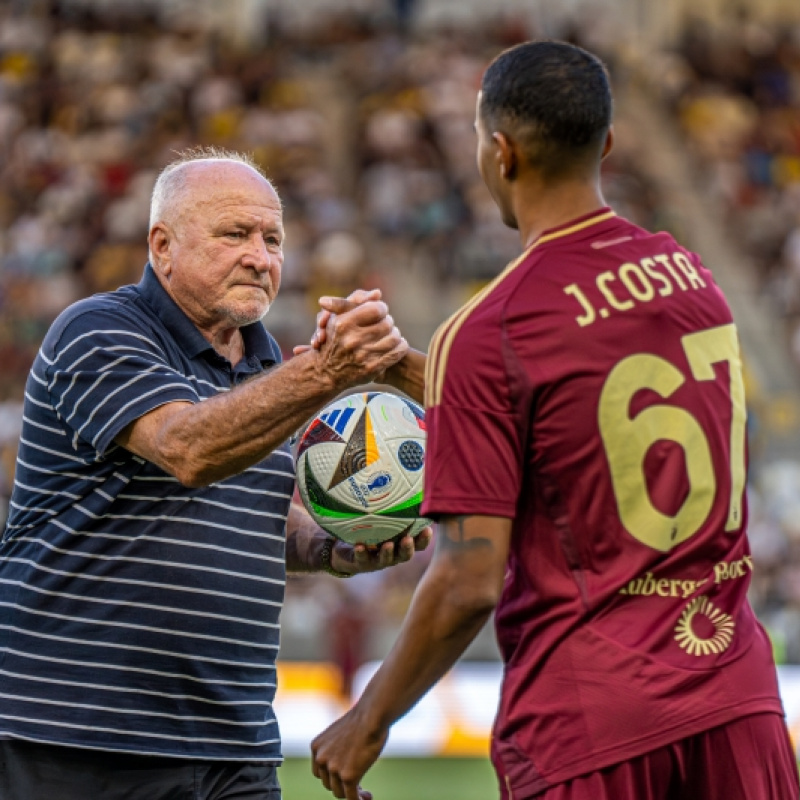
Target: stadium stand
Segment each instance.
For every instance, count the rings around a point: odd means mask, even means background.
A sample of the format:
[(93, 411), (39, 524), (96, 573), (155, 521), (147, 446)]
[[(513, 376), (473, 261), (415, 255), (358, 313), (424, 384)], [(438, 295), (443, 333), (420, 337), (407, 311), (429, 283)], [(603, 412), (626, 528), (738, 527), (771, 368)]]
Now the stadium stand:
[[(47, 326), (62, 308), (79, 297), (137, 280), (146, 257), (148, 196), (158, 171), (175, 150), (201, 143), (251, 151), (275, 181), (286, 207), (287, 249), (281, 298), (265, 321), (287, 354), (311, 333), (318, 294), (347, 292), (358, 285), (380, 285), (411, 344), (422, 349), (440, 320), (518, 252), (517, 236), (503, 227), (474, 167), (474, 95), (484, 64), (500, 49), (530, 36), (556, 33), (601, 49), (619, 86), (618, 147), (606, 166), (605, 189), (610, 205), (646, 228), (674, 230), (728, 278), (750, 357), (752, 545), (758, 565), (752, 590), (755, 607), (769, 628), (781, 660), (800, 664), (800, 461), (775, 454), (775, 442), (797, 448), (797, 384), (800, 366), (800, 28), (776, 30), (741, 17), (726, 34), (696, 25), (686, 29), (678, 47), (646, 62), (577, 18), (556, 32), (519, 13), (502, 13), (474, 25), (458, 17), (437, 18), (428, 3), (426, 25), (414, 26), (413, 4), (340, 3), (334, 16), (309, 3), (293, 17), (284, 3), (232, 5), (244, 21), (249, 7), (254, 15), (245, 33), (225, 26), (212, 14), (186, 13), (187, 3), (85, 0), (3, 1), (0, 10), (0, 519), (8, 503), (26, 373)], [(384, 653), (425, 563), (424, 556), (396, 570), (348, 581), (292, 578), (283, 619), (285, 659), (335, 660), (348, 681), (361, 663)], [(495, 658), (493, 638), (487, 629), (467, 657)], [(655, 154), (669, 151), (675, 168), (658, 171)]]

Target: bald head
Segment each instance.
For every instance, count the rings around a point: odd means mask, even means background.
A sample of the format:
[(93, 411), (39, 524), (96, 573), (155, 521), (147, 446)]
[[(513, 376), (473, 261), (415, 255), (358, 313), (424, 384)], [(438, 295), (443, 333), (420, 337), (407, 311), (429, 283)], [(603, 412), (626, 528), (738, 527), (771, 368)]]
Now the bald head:
[(207, 147), (192, 149), (179, 153), (179, 157), (164, 168), (160, 174), (154, 186), (151, 199), (149, 225), (151, 229), (158, 222), (174, 222), (190, 202), (189, 193), (202, 192), (202, 186), (204, 182), (217, 180), (221, 174), (238, 174), (244, 182), (251, 179), (268, 183), (274, 189), (263, 171), (255, 161), (246, 154), (221, 148)]

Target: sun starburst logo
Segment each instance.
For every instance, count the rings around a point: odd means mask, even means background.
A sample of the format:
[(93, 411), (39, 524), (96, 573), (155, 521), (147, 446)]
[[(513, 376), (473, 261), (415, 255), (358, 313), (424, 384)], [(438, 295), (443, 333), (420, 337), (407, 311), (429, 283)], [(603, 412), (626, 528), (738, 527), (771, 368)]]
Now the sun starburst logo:
[[(675, 628), (675, 638), (681, 648), (691, 655), (700, 656), (722, 653), (728, 648), (733, 638), (735, 625), (732, 617), (715, 607), (706, 596), (699, 596), (690, 602), (682, 614)], [(711, 636), (702, 636), (698, 631), (699, 626), (708, 627), (711, 632)]]

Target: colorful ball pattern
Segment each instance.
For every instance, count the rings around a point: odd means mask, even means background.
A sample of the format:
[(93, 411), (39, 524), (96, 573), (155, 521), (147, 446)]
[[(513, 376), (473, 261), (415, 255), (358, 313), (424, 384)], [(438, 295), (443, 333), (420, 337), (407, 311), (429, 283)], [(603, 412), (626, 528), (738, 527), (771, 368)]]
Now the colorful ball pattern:
[(408, 535), (414, 536), (431, 522), (421, 515), (426, 434), (423, 408), (403, 397), (382, 391), (345, 396), (329, 404), (308, 425), (297, 446), (296, 465), (299, 492), (306, 509), (320, 526), (336, 537), (352, 544), (359, 543), (373, 545)]

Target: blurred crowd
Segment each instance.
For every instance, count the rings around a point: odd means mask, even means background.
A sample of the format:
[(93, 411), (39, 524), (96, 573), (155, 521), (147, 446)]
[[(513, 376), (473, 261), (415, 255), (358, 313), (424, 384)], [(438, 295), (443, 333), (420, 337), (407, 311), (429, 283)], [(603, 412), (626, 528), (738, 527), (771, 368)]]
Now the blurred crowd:
[[(83, 0), (0, 1), (0, 520), (10, 491), (26, 373), (42, 338), (57, 313), (76, 298), (138, 280), (145, 262), (149, 195), (158, 172), (181, 149), (201, 144), (249, 151), (272, 178), (285, 205), (286, 257), (281, 295), (265, 322), (288, 356), (313, 330), (316, 298), (323, 293), (345, 294), (357, 286), (380, 286), (412, 345), (422, 348), (443, 317), (519, 252), (516, 234), (504, 227), (474, 165), (475, 94), (486, 62), (502, 48), (538, 34), (526, 21), (506, 15), (479, 27), (448, 26), (416, 32), (409, 16), (412, 3), (387, 4), (384, 14), (329, 13), (311, 25), (287, 26), (278, 14), (262, 15), (244, 47), (180, 3)], [(744, 75), (742, 57), (698, 45), (699, 31), (690, 31), (674, 70), (664, 76), (665, 97), (693, 147), (702, 152), (738, 233), (763, 275), (764, 289), (779, 298), (788, 321), (800, 322), (800, 55), (795, 42), (774, 36), (770, 52), (760, 39)], [(321, 577), (290, 579), (283, 621), (283, 657), (336, 660), (347, 680), (359, 663), (385, 652), (428, 557), (422, 556), (398, 569), (346, 582)], [(800, 476), (797, 465), (781, 464), (762, 471), (750, 487), (754, 511), (753, 541), (760, 564), (752, 595), (784, 658), (800, 662)], [(626, 145), (636, 126), (621, 122), (616, 151), (605, 166), (605, 197), (616, 210), (649, 229), (670, 228), (672, 215), (639, 162), (642, 144)], [(496, 657), (489, 631), (472, 647), (475, 658)], [(614, 52), (602, 53), (614, 68)]]
[[(656, 86), (684, 139), (698, 180), (724, 223), (726, 236), (745, 254), (754, 271), (755, 284), (774, 316), (783, 323), (775, 327), (784, 334), (791, 354), (800, 369), (800, 24), (766, 24), (742, 6), (713, 24), (698, 18), (688, 22), (677, 46), (657, 61), (657, 69), (648, 71), (647, 80)], [(792, 462), (761, 464), (755, 459), (749, 488), (751, 511), (750, 540), (758, 565), (750, 595), (757, 612), (771, 633), (778, 657), (800, 664), (800, 465)]]
[(755, 269), (759, 287), (784, 321), (793, 356), (800, 366), (800, 28), (796, 25), (769, 25), (752, 17), (744, 6), (713, 26), (696, 19), (689, 24), (658, 81), (695, 157), (698, 170), (724, 215), (730, 236), (747, 253)]

